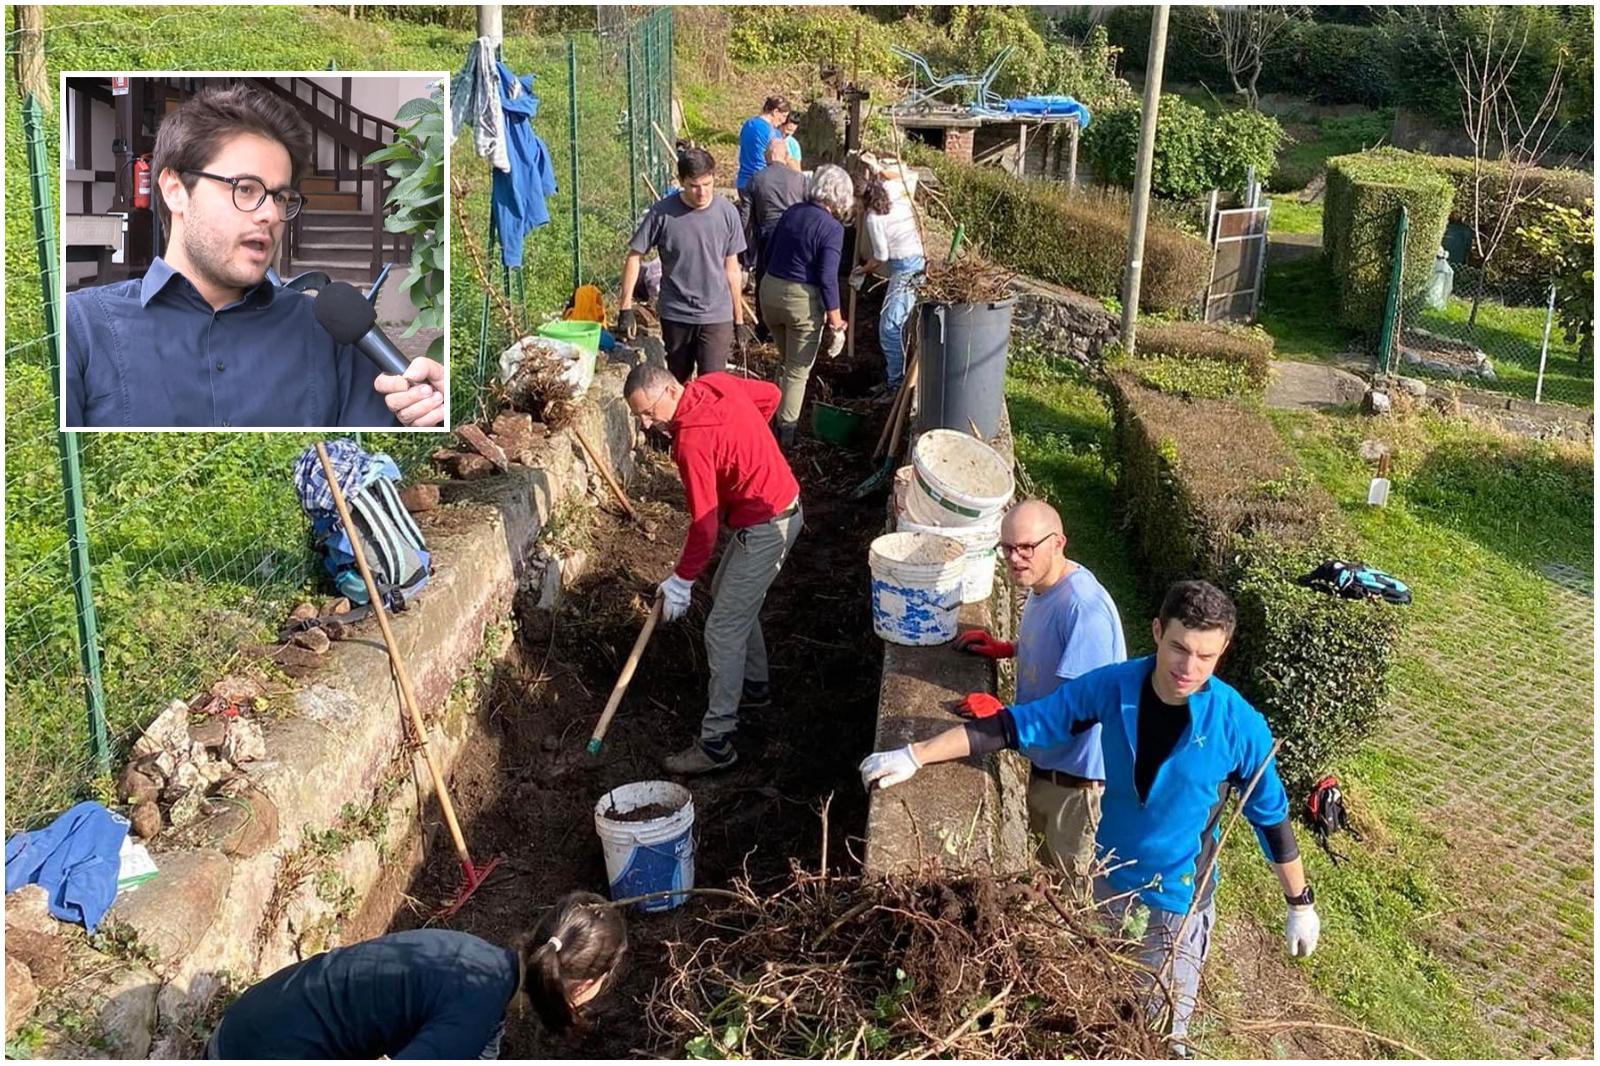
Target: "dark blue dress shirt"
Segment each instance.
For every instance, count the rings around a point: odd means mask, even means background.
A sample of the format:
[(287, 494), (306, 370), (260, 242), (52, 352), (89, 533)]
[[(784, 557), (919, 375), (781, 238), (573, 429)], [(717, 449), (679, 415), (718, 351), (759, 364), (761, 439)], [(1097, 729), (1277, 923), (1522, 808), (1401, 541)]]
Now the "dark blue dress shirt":
[(338, 344), (314, 318), (312, 295), (278, 288), (269, 278), (248, 291), (241, 299), (215, 311), (189, 281), (158, 256), (144, 277), (73, 292), (66, 299), (66, 428), (267, 427), (394, 428), (399, 424), (372, 385), (379, 370), (352, 346)]
[(804, 201), (787, 208), (763, 248), (769, 259), (765, 269), (767, 275), (819, 287), (825, 311), (840, 309), (839, 273), (845, 227), (828, 211), (814, 202)]

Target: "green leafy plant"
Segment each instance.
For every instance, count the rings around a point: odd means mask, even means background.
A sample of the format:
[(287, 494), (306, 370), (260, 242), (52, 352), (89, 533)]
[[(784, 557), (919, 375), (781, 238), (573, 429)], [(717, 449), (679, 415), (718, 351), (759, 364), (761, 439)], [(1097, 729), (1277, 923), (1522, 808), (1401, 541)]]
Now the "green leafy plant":
[[(393, 145), (370, 154), (365, 161), (370, 164), (386, 163), (388, 176), (396, 180), (386, 199), (385, 231), (412, 235), (412, 258), (409, 275), (399, 288), (417, 307), (418, 313), (403, 335), (409, 338), (422, 328), (443, 329), (446, 286), (444, 207), (445, 120), (439, 98), (417, 98), (402, 104), (395, 117), (400, 126)], [(426, 356), (441, 361), (445, 341), (442, 334), (431, 343)], [(435, 97), (442, 96), (443, 86), (435, 88)]]
[(1541, 201), (1534, 204), (1542, 211), (1537, 220), (1516, 230), (1517, 243), (1543, 264), (1555, 285), (1558, 310), (1566, 341), (1578, 344), (1578, 361), (1592, 363), (1594, 342), (1594, 216), (1592, 199), (1586, 201), (1582, 210)]
[[(1277, 119), (1254, 111), (1234, 110), (1213, 118), (1200, 107), (1179, 96), (1164, 93), (1159, 107), (1151, 181), (1155, 195), (1181, 199), (1197, 199), (1214, 188), (1233, 189), (1242, 187), (1249, 168), (1254, 166), (1257, 180), (1265, 182), (1273, 170), (1278, 147), (1285, 137)], [(1111, 183), (1130, 189), (1133, 183), (1141, 117), (1139, 106), (1133, 102), (1097, 116), (1084, 136), (1084, 150), (1100, 174)]]

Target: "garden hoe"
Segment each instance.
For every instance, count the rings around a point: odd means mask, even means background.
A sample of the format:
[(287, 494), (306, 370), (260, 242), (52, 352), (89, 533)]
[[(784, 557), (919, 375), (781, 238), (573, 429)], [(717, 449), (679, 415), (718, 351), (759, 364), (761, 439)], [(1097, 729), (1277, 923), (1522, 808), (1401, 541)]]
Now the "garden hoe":
[(488, 877), (502, 859), (496, 857), (482, 867), (475, 866), (471, 859), (444, 780), (431, 752), (426, 726), (417, 704), (409, 673), (403, 661), (389, 624), (388, 614), (366, 559), (359, 530), (353, 521), (324, 445), (318, 441), (315, 446), (323, 471), (356, 562), (366, 587), (373, 614), (377, 619), (398, 684), (404, 706), (421, 749), (445, 820), (462, 865), (465, 883), (456, 896), (435, 915), (441, 920), (453, 916)]
[(604, 736), (633, 676), (643, 652), (662, 613), (663, 601), (658, 595), (613, 688), (586, 748), (587, 753), (592, 756), (600, 752)]

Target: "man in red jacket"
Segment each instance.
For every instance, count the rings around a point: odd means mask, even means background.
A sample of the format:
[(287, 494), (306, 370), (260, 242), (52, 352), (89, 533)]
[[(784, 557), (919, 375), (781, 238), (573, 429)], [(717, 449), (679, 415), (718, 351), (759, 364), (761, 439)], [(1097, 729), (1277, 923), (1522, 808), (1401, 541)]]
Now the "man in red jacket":
[(732, 741), (740, 709), (768, 706), (771, 701), (767, 653), (758, 615), (764, 599), (803, 526), (798, 484), (769, 426), (782, 394), (774, 384), (715, 371), (682, 385), (667, 369), (647, 364), (633, 369), (624, 385), (624, 398), (644, 429), (660, 423), (674, 436), (673, 454), (683, 481), (691, 524), (676, 568), (659, 586), (666, 622), (682, 617), (689, 605), (692, 587), (714, 554), (720, 522), (734, 531), (712, 580), (713, 606), (705, 622), (705, 641), (710, 675), (707, 710), (698, 741), (662, 762), (670, 773), (697, 774), (727, 768), (737, 760)]

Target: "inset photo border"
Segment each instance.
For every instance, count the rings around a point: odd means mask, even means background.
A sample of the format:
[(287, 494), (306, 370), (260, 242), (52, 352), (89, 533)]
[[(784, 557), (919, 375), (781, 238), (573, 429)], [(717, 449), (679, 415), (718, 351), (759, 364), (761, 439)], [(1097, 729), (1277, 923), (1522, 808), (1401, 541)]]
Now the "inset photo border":
[(109, 72), (61, 73), (59, 222), (63, 304), (60, 428), (65, 431), (140, 431), (447, 432), (449, 428), (449, 72)]

